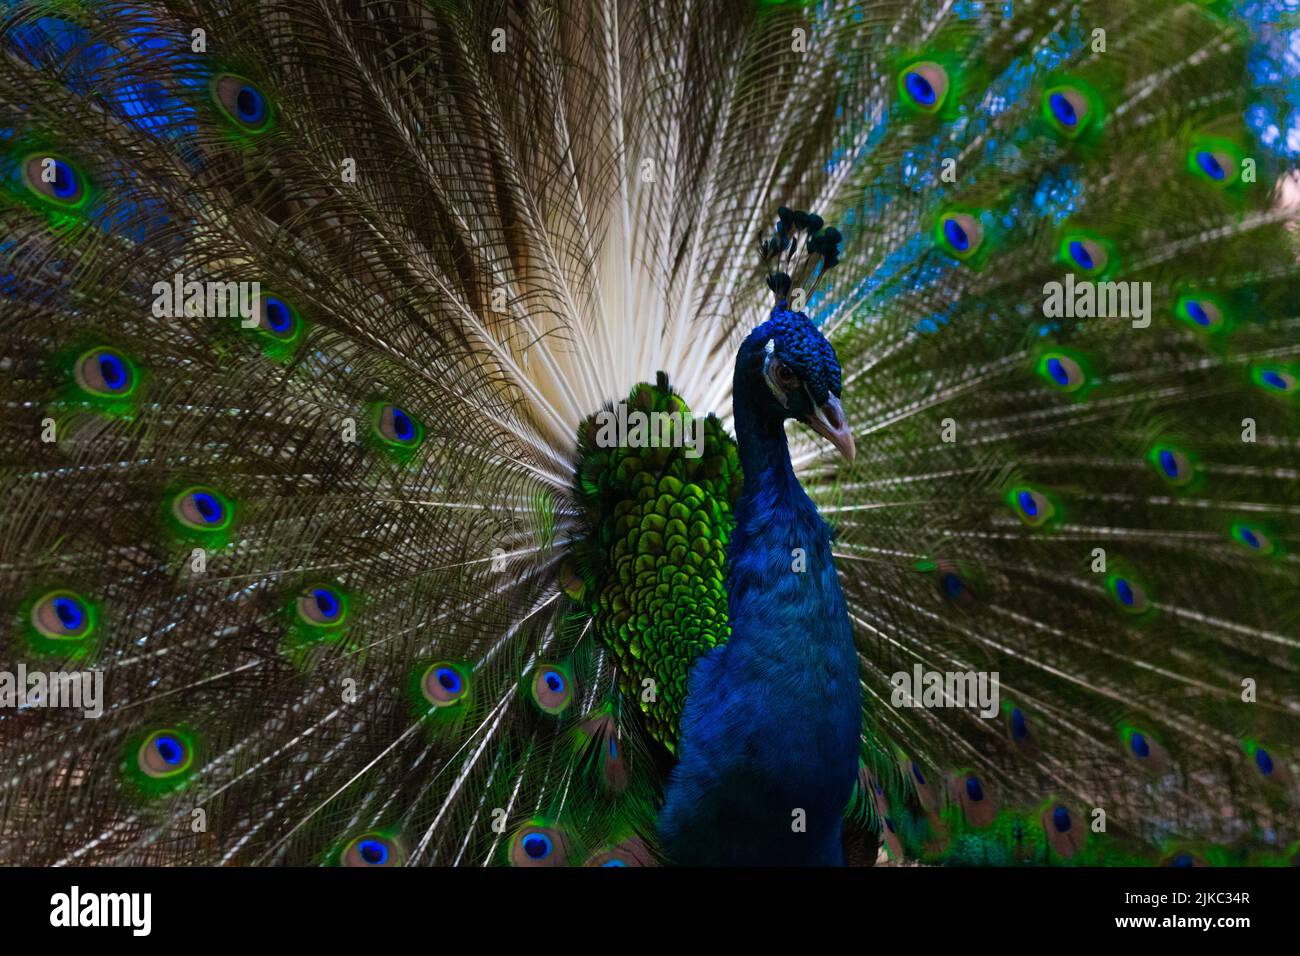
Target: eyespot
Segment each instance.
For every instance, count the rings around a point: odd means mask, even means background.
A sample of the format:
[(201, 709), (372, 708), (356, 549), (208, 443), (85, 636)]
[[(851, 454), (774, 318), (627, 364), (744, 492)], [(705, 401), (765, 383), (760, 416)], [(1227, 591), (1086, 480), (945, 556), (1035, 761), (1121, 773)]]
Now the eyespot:
[(1082, 849), (1087, 840), (1087, 828), (1079, 825), (1074, 815), (1066, 805), (1055, 801), (1044, 811), (1041, 820), (1047, 839), (1054, 851), (1064, 859), (1069, 859)]
[(947, 559), (936, 561), (935, 568), (939, 590), (945, 600), (963, 610), (969, 610), (977, 604), (977, 596), (968, 576), (960, 565)]
[(1232, 525), (1231, 533), (1233, 540), (1255, 555), (1271, 555), (1275, 550), (1275, 545), (1270, 536), (1262, 529), (1257, 526), (1241, 523)]
[(1270, 393), (1286, 396), (1294, 396), (1297, 391), (1297, 378), (1293, 371), (1289, 368), (1281, 366), (1252, 366), (1251, 371), (1252, 382)]
[(943, 107), (949, 90), (949, 80), (946, 70), (938, 64), (930, 61), (923, 61), (912, 64), (900, 72), (898, 82), (900, 93), (904, 102), (913, 108), (928, 114), (935, 113)]
[(1129, 758), (1139, 765), (1152, 772), (1162, 773), (1168, 769), (1170, 763), (1168, 753), (1161, 744), (1156, 741), (1152, 735), (1138, 728), (1125, 728), (1122, 733), (1124, 749)]
[(192, 758), (192, 748), (185, 735), (174, 729), (164, 729), (150, 733), (140, 747), (137, 754), (137, 765), (144, 774), (153, 779), (166, 779), (176, 777), (189, 769)]
[(67, 160), (55, 155), (33, 154), (25, 158), (22, 163), (22, 180), (27, 189), (43, 200), (64, 208), (74, 208), (82, 203), (86, 195), (86, 181), (82, 173)]
[(1176, 850), (1165, 857), (1161, 863), (1161, 867), (1184, 868), (1201, 868), (1208, 865), (1200, 855), (1184, 850)]
[(1036, 527), (1046, 524), (1055, 515), (1055, 508), (1050, 499), (1043, 493), (1029, 486), (1018, 486), (1012, 489), (1008, 497), (1012, 508), (1025, 524)]
[(300, 331), (300, 318), (296, 309), (279, 296), (263, 293), (260, 297), (260, 316), (257, 328), (263, 333), (281, 341), (292, 341)]
[(1171, 485), (1184, 486), (1190, 483), (1195, 477), (1195, 469), (1193, 464), (1185, 453), (1171, 446), (1165, 445), (1156, 445), (1148, 454), (1148, 459), (1162, 479)]
[(1078, 136), (1093, 124), (1095, 110), (1091, 98), (1082, 89), (1067, 85), (1051, 87), (1043, 94), (1043, 114), (1055, 131), (1071, 139)]
[(1107, 589), (1112, 599), (1120, 609), (1127, 613), (1134, 614), (1140, 614), (1150, 609), (1150, 604), (1143, 586), (1131, 577), (1124, 575), (1115, 574), (1107, 577)]
[(340, 853), (339, 864), (346, 867), (396, 867), (403, 865), (404, 857), (401, 846), (396, 840), (374, 832), (369, 832), (353, 838)]
[(1038, 374), (1055, 387), (1066, 393), (1078, 392), (1087, 382), (1087, 376), (1077, 361), (1064, 353), (1052, 352), (1046, 354), (1038, 361)]
[(347, 599), (342, 593), (331, 587), (323, 585), (314, 585), (306, 588), (298, 597), (296, 601), (297, 614), (302, 623), (315, 627), (335, 627), (343, 624), (347, 614)]
[(529, 867), (566, 865), (568, 861), (569, 843), (567, 836), (558, 828), (537, 823), (530, 823), (516, 832), (511, 842), (509, 850), (509, 859), (512, 865)]
[(1243, 157), (1240, 148), (1231, 142), (1216, 140), (1203, 140), (1192, 146), (1187, 155), (1187, 167), (1194, 175), (1219, 188), (1224, 188), (1238, 181)]
[(573, 689), (571, 676), (557, 665), (539, 665), (530, 684), (532, 697), (536, 705), (543, 711), (549, 714), (558, 715), (569, 707), (573, 699)]
[(1271, 776), (1274, 771), (1274, 764), (1270, 754), (1266, 750), (1261, 747), (1256, 747), (1254, 754), (1254, 762), (1257, 769), (1263, 776)]
[(1081, 234), (1070, 234), (1064, 239), (1061, 249), (1062, 261), (1090, 275), (1095, 275), (1105, 272), (1110, 262), (1110, 254), (1106, 247), (1098, 240)]
[(1215, 301), (1201, 295), (1185, 295), (1180, 297), (1176, 305), (1176, 316), (1182, 321), (1191, 325), (1199, 331), (1214, 332), (1223, 328), (1224, 318), (1223, 311)]
[(137, 374), (134, 366), (128, 358), (113, 349), (102, 347), (83, 353), (77, 360), (74, 367), (74, 380), (81, 390), (92, 396), (122, 398), (130, 395), (137, 385)]
[(639, 837), (633, 837), (616, 845), (607, 847), (588, 858), (583, 866), (590, 867), (642, 867), (655, 865), (654, 857), (644, 842)]
[(949, 786), (950, 794), (960, 806), (966, 819), (972, 826), (983, 827), (993, 822), (998, 810), (996, 797), (987, 789), (984, 781), (975, 773), (961, 773), (950, 779)]
[(219, 531), (228, 527), (232, 519), (233, 509), (229, 499), (214, 489), (206, 486), (196, 486), (187, 489), (175, 496), (172, 503), (172, 514), (184, 527), (190, 530), (206, 532)]
[(404, 410), (393, 404), (384, 404), (379, 407), (375, 425), (375, 431), (379, 438), (388, 443), (406, 448), (414, 448), (419, 446), (423, 439), (424, 431), (423, 426), (419, 421)]
[(211, 90), (214, 101), (227, 119), (247, 132), (260, 132), (268, 127), (271, 119), (271, 110), (269, 102), (261, 90), (249, 80), (234, 74), (221, 74), (212, 79)]
[(420, 684), (423, 697), (435, 707), (449, 707), (464, 700), (469, 690), (470, 684), (468, 675), (457, 665), (446, 661), (433, 664), (425, 672)]
[(30, 614), (30, 620), (37, 633), (43, 637), (58, 640), (76, 641), (86, 638), (93, 632), (95, 624), (94, 611), (88, 603), (74, 592), (67, 590), (55, 590), (44, 595), (33, 604)]
[(944, 251), (960, 260), (967, 260), (974, 256), (982, 245), (984, 237), (983, 227), (979, 219), (970, 214), (953, 212), (942, 215), (939, 220), (938, 239)]

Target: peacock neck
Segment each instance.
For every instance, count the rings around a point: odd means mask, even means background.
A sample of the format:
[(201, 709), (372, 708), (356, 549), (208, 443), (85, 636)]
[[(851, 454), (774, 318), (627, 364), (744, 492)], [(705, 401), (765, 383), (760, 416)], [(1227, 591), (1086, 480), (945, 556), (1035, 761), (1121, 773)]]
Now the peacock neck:
[(815, 510), (804, 492), (793, 470), (783, 421), (770, 416), (762, 416), (755, 411), (757, 404), (750, 395), (738, 391), (734, 406), (736, 435), (743, 476), (743, 490), (736, 509), (738, 521), (753, 514), (774, 516), (774, 510), (793, 511)]

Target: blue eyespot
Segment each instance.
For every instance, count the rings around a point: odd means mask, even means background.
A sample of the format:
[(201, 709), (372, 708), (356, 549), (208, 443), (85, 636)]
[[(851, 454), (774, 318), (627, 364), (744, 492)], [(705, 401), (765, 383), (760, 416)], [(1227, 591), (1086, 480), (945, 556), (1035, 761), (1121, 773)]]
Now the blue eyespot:
[(292, 319), (290, 311), (286, 304), (281, 300), (269, 296), (265, 302), (266, 324), (271, 331), (278, 333), (283, 333), (291, 327)]
[(925, 785), (926, 781), (917, 763), (914, 760), (911, 764), (911, 769), (917, 783), (921, 785)]
[(977, 777), (973, 776), (968, 776), (965, 782), (965, 788), (968, 798), (974, 802), (978, 802), (984, 800), (984, 794), (981, 783)]
[(120, 353), (110, 348), (96, 348), (82, 354), (77, 360), (73, 370), (74, 380), (78, 387), (89, 395), (106, 398), (123, 398), (131, 394), (136, 385), (136, 375), (133, 365)]
[(919, 72), (912, 70), (905, 73), (905, 84), (907, 91), (920, 105), (931, 106), (935, 103), (936, 93), (931, 83)]
[(1195, 866), (1195, 859), (1189, 854), (1184, 852), (1176, 855), (1170, 862), (1170, 867), (1189, 868)]
[(178, 764), (184, 757), (184, 747), (178, 739), (170, 735), (161, 735), (156, 738), (155, 745), (159, 755), (167, 764), (172, 765)]
[(960, 252), (969, 249), (970, 241), (960, 224), (954, 218), (945, 219), (943, 224), (944, 234), (950, 244)]
[(239, 118), (244, 122), (251, 125), (259, 123), (265, 116), (266, 107), (264, 99), (260, 92), (249, 85), (242, 85), (236, 95), (236, 111)]
[(1210, 323), (1210, 319), (1200, 302), (1193, 300), (1187, 303), (1186, 307), (1189, 317), (1198, 325), (1204, 327), (1208, 327)]
[(469, 686), (468, 674), (458, 666), (450, 662), (437, 662), (426, 668), (420, 680), (420, 690), (427, 702), (437, 707), (445, 707), (456, 703), (466, 696)]
[(1132, 588), (1127, 580), (1120, 578), (1115, 583), (1115, 589), (1120, 601), (1125, 604), (1130, 606), (1134, 604), (1135, 596)]
[(942, 585), (945, 595), (951, 599), (954, 599), (960, 596), (964, 588), (963, 582), (959, 575), (949, 572), (944, 575), (942, 579)]
[(545, 665), (538, 668), (529, 685), (534, 703), (545, 713), (557, 715), (568, 709), (573, 699), (573, 688), (569, 679), (558, 665)]
[(625, 867), (628, 865), (622, 860), (615, 857), (600, 865), (603, 867)]
[(1018, 502), (1022, 511), (1028, 516), (1033, 517), (1038, 514), (1038, 503), (1034, 495), (1028, 491), (1020, 491), (1017, 497)]
[(1214, 153), (1206, 150), (1196, 152), (1196, 161), (1201, 170), (1208, 176), (1215, 180), (1223, 180), (1227, 173)]
[(347, 609), (346, 597), (332, 588), (322, 585), (313, 585), (306, 588), (301, 592), (296, 602), (298, 616), (303, 623), (315, 627), (332, 627), (340, 624), (345, 620)]
[(340, 865), (352, 868), (375, 867), (397, 867), (404, 863), (404, 855), (400, 843), (396, 840), (375, 832), (369, 832), (352, 839), (341, 852), (338, 861)]
[(400, 441), (405, 442), (409, 441), (414, 437), (415, 431), (414, 426), (407, 414), (400, 409), (395, 407), (393, 410), (393, 425), (395, 437)]
[(1078, 123), (1078, 115), (1073, 105), (1067, 97), (1060, 91), (1049, 95), (1049, 106), (1053, 114), (1059, 122), (1066, 126), (1072, 127)]
[(899, 87), (905, 104), (923, 113), (933, 114), (939, 111), (943, 105), (949, 91), (949, 80), (946, 70), (938, 63), (926, 61), (913, 64), (903, 70), (899, 76)]
[(77, 631), (85, 621), (86, 615), (79, 602), (72, 598), (59, 596), (53, 599), (52, 604), (54, 612), (65, 630), (70, 631)]
[(23, 182), (37, 196), (64, 208), (72, 208), (82, 201), (85, 195), (85, 189), (83, 177), (72, 164), (61, 158), (49, 155), (33, 154), (23, 160), (21, 170)]
[(1272, 774), (1274, 769), (1274, 763), (1269, 753), (1262, 748), (1255, 749), (1255, 763), (1260, 772), (1267, 776)]
[(231, 122), (249, 132), (256, 133), (268, 127), (270, 119), (270, 106), (264, 94), (252, 82), (233, 74), (222, 74), (214, 77), (211, 87), (212, 94), (219, 108)]
[(1058, 805), (1053, 811), (1053, 824), (1058, 833), (1063, 833), (1068, 832), (1072, 826), (1072, 820), (1068, 809), (1064, 806)]
[(399, 446), (404, 449), (412, 449), (421, 444), (424, 436), (423, 427), (414, 417), (394, 404), (385, 404), (380, 406), (375, 426), (378, 435), (389, 444)]
[(197, 492), (193, 495), (195, 507), (205, 522), (209, 524), (214, 524), (220, 521), (224, 514), (224, 507), (214, 496), (205, 492)]
[(1144, 735), (1139, 732), (1133, 732), (1130, 737), (1130, 747), (1132, 751), (1137, 757), (1145, 759), (1150, 756), (1150, 747)]
[(1082, 241), (1075, 240), (1069, 243), (1069, 248), (1070, 254), (1074, 261), (1082, 268), (1086, 270), (1090, 270), (1094, 268), (1094, 261), (1088, 249)]
[(1013, 740), (1019, 741), (1027, 737), (1029, 733), (1026, 720), (1022, 711), (1018, 708), (1014, 708), (1011, 713), (1011, 731)]
[(522, 842), (523, 851), (531, 860), (543, 860), (551, 854), (553, 847), (552, 842), (548, 836), (538, 831), (525, 836)]
[(618, 753), (617, 743), (613, 737), (610, 737), (608, 743), (608, 755), (610, 759), (617, 759)]
[(1052, 379), (1059, 385), (1064, 386), (1069, 384), (1069, 375), (1059, 358), (1050, 358), (1047, 363), (1047, 370)]

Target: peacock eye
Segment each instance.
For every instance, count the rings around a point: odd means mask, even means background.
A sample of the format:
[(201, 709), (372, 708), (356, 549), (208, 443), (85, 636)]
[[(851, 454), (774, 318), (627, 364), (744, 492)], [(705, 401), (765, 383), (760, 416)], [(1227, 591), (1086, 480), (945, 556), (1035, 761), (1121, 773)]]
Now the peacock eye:
[(1091, 275), (1102, 274), (1110, 263), (1110, 253), (1103, 244), (1095, 239), (1082, 235), (1069, 235), (1063, 242), (1062, 257), (1065, 262)]
[(93, 616), (88, 604), (72, 591), (58, 590), (46, 594), (33, 605), (30, 616), (31, 624), (42, 637), (65, 640), (78, 640), (89, 635), (93, 629)]
[(1194, 175), (1219, 188), (1226, 188), (1237, 181), (1242, 163), (1242, 157), (1239, 150), (1233, 145), (1223, 142), (1204, 142), (1194, 146), (1187, 155), (1187, 166)]
[(1040, 362), (1038, 370), (1040, 375), (1057, 388), (1067, 393), (1077, 391), (1087, 383), (1087, 377), (1079, 363), (1065, 354), (1053, 352), (1044, 355)]
[(67, 207), (76, 207), (85, 198), (85, 178), (70, 162), (60, 157), (38, 154), (29, 156), (22, 163), (22, 179), (26, 187), (37, 196), (58, 206)]
[(1239, 523), (1232, 526), (1231, 535), (1236, 542), (1252, 553), (1260, 555), (1268, 555), (1273, 553), (1275, 546), (1270, 536), (1257, 526)]
[(271, 115), (269, 102), (260, 89), (248, 80), (235, 74), (221, 74), (213, 79), (211, 86), (213, 98), (224, 115), (235, 124), (249, 132), (260, 132), (269, 126)]
[(980, 220), (970, 213), (945, 213), (940, 219), (938, 239), (945, 252), (961, 260), (969, 259), (979, 251), (984, 239), (984, 230)]
[(469, 680), (459, 667), (449, 662), (439, 662), (430, 666), (426, 671), (421, 681), (421, 691), (426, 700), (435, 707), (446, 707), (463, 700), (469, 689)]
[(122, 354), (110, 348), (96, 348), (85, 353), (77, 359), (73, 372), (75, 382), (84, 392), (97, 397), (125, 397), (134, 390), (136, 383), (136, 373), (133, 364)]
[(1163, 479), (1171, 485), (1180, 486), (1187, 485), (1195, 478), (1195, 470), (1192, 463), (1186, 454), (1175, 448), (1165, 445), (1156, 445), (1149, 454), (1149, 460)]
[(178, 731), (166, 729), (152, 732), (142, 744), (137, 755), (137, 765), (142, 772), (151, 778), (160, 779), (173, 777), (187, 770), (191, 760), (191, 746)]
[(421, 422), (403, 409), (390, 403), (380, 406), (374, 427), (377, 434), (383, 441), (406, 448), (415, 448), (423, 441), (424, 430)]
[(566, 672), (556, 665), (543, 665), (538, 668), (530, 686), (533, 700), (542, 711), (549, 714), (559, 714), (568, 708), (572, 701), (573, 695), (572, 680)]
[(511, 864), (517, 866), (562, 866), (567, 863), (568, 851), (568, 841), (564, 833), (557, 828), (533, 822), (517, 831), (511, 843), (509, 857)]
[(908, 66), (899, 75), (899, 86), (904, 102), (925, 113), (933, 113), (942, 108), (949, 90), (949, 78), (944, 68), (935, 62), (923, 61)]
[(1050, 499), (1040, 491), (1026, 486), (1013, 487), (1008, 500), (1022, 521), (1031, 526), (1042, 526), (1055, 514), (1055, 508)]
[(376, 833), (365, 833), (351, 840), (343, 850), (339, 858), (340, 865), (347, 867), (393, 867), (402, 865), (403, 857), (400, 845), (395, 840)]
[(260, 331), (282, 341), (290, 341), (298, 334), (300, 323), (297, 311), (284, 300), (277, 296), (263, 294), (261, 298), (261, 312), (258, 327)]
[(1069, 138), (1074, 138), (1090, 126), (1093, 116), (1093, 105), (1087, 94), (1079, 88), (1063, 85), (1048, 89), (1043, 96), (1043, 114), (1056, 131)]
[(1288, 396), (1294, 396), (1297, 391), (1297, 376), (1290, 368), (1279, 366), (1254, 366), (1251, 370), (1251, 377), (1254, 384), (1273, 394)]
[(327, 586), (317, 585), (306, 588), (299, 596), (296, 603), (298, 616), (304, 623), (316, 627), (332, 627), (341, 624), (346, 616), (346, 600), (341, 593)]
[(1143, 613), (1151, 608), (1145, 589), (1142, 585), (1130, 577), (1119, 575), (1114, 575), (1107, 580), (1107, 589), (1112, 599), (1120, 609), (1126, 613), (1135, 615)]
[(1212, 332), (1219, 330), (1223, 324), (1224, 318), (1222, 309), (1217, 303), (1207, 297), (1196, 295), (1184, 295), (1177, 301), (1176, 314), (1178, 318), (1200, 330)]
[(186, 528), (197, 531), (214, 531), (223, 529), (229, 524), (232, 510), (229, 500), (219, 492), (209, 487), (192, 487), (180, 493), (172, 501), (172, 515)]

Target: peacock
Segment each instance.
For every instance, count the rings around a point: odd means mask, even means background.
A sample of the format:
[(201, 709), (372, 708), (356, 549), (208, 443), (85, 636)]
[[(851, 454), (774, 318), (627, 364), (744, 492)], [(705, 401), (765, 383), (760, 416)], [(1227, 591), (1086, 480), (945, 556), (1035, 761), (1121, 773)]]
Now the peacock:
[(1286, 0), (0, 0), (0, 862), (44, 865), (539, 866), (764, 865), (1295, 865), (1300, 854), (1300, 352), (1297, 140)]

